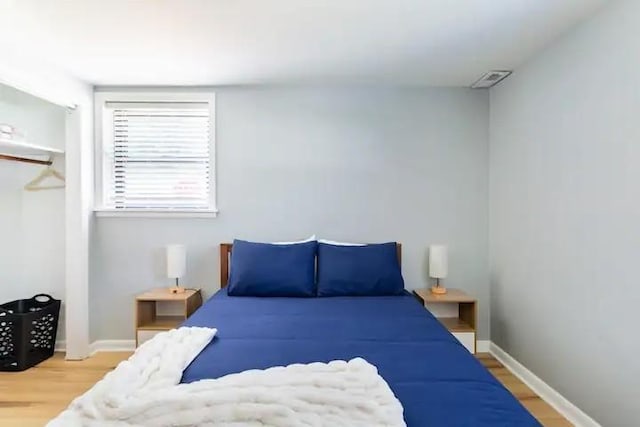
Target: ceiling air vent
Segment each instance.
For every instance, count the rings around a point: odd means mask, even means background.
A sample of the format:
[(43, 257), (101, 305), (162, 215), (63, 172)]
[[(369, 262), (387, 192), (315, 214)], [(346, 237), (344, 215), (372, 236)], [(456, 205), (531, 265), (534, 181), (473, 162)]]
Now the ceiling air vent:
[(503, 70), (496, 71), (490, 71), (486, 73), (477, 81), (470, 88), (479, 89), (483, 89), (492, 87), (510, 75), (513, 71)]

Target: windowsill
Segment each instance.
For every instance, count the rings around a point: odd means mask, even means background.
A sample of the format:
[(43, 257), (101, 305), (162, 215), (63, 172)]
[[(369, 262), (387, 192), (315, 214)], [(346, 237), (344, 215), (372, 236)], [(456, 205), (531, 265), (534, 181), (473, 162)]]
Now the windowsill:
[(217, 218), (218, 210), (191, 210), (143, 209), (132, 209), (122, 210), (98, 208), (94, 210), (96, 217), (118, 217), (141, 218)]

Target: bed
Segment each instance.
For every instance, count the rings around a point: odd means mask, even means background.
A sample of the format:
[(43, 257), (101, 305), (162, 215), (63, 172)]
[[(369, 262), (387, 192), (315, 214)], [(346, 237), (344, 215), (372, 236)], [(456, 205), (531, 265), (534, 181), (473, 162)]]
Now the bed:
[(404, 407), (405, 419), (409, 427), (446, 426), (536, 426), (540, 425), (514, 397), (410, 294), (394, 296), (303, 298), (271, 297), (230, 297), (224, 288), (228, 279), (230, 244), (222, 244), (221, 249), (221, 289), (185, 322), (184, 326), (209, 326), (218, 328), (217, 336), (193, 361), (183, 373), (182, 382), (188, 383), (207, 378), (214, 378), (251, 369), (262, 369), (274, 366), (361, 357), (375, 365)]

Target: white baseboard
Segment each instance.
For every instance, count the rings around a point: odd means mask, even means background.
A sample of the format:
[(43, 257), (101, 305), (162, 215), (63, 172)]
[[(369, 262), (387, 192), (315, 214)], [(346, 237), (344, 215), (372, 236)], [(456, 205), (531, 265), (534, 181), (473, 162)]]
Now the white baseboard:
[(135, 349), (135, 340), (97, 340), (90, 345), (91, 354), (98, 352), (133, 352)]
[(510, 371), (530, 388), (541, 398), (577, 427), (600, 427), (602, 426), (577, 407), (519, 362), (497, 345), (491, 342), (489, 352)]
[[(135, 351), (135, 340), (97, 340), (90, 344), (90, 356), (98, 352), (131, 352)], [(66, 352), (66, 340), (56, 340), (55, 352)]]
[(477, 340), (476, 343), (476, 352), (479, 353), (486, 353), (490, 351), (490, 347), (491, 341), (487, 340)]

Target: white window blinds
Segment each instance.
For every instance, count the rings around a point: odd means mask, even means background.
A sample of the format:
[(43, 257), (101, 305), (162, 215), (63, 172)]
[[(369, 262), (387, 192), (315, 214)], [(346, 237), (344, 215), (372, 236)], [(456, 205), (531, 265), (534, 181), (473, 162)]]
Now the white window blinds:
[(207, 102), (138, 103), (108, 102), (105, 107), (104, 125), (105, 161), (103, 165), (103, 199), (106, 207), (119, 210), (191, 210), (196, 211), (213, 209), (211, 191), (213, 172), (211, 158), (211, 109)]

